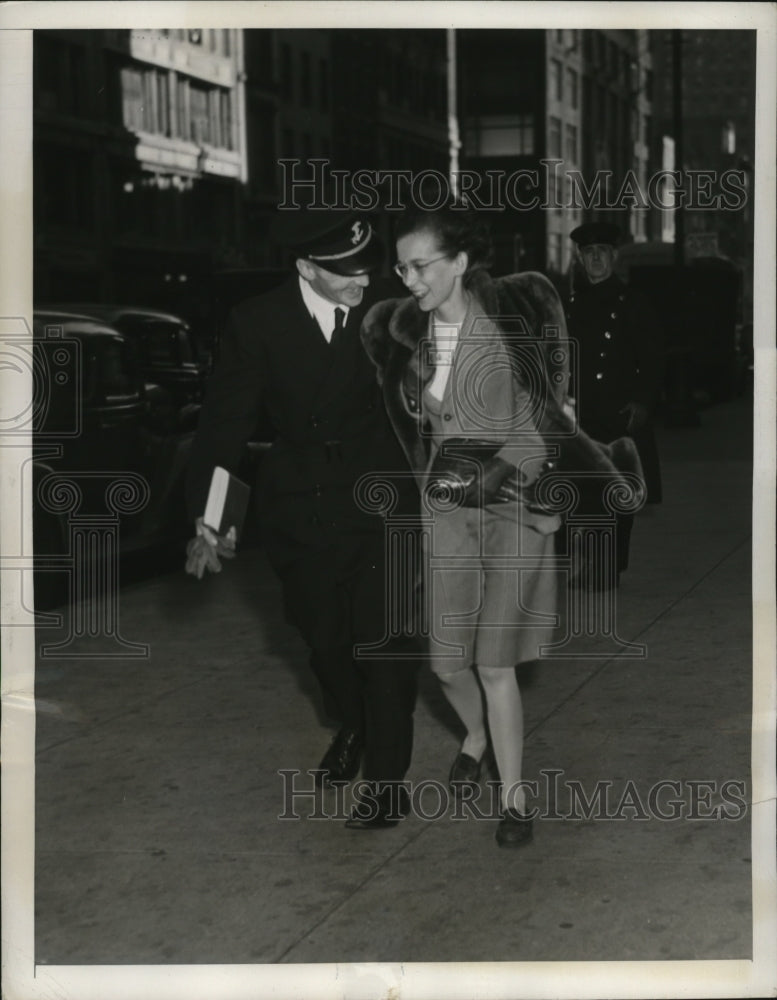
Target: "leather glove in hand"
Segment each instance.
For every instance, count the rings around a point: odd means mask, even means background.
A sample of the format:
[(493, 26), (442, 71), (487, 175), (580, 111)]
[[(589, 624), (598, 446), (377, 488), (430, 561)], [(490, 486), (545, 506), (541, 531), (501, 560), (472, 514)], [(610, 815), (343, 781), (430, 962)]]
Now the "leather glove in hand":
[(450, 439), (443, 444), (437, 455), (426, 488), (434, 490), (447, 490), (463, 507), (478, 507), (509, 501), (513, 497), (501, 495), (500, 488), (507, 478), (518, 473), (515, 466), (496, 456), (495, 452), (502, 448), (500, 443)]
[(221, 571), (221, 565), (220, 558), (235, 558), (235, 546), (236, 532), (234, 527), (230, 528), (225, 536), (218, 535), (204, 525), (202, 518), (198, 518), (196, 524), (197, 536), (189, 541), (186, 548), (187, 558), (185, 569), (186, 573), (202, 578), (206, 569), (216, 574)]

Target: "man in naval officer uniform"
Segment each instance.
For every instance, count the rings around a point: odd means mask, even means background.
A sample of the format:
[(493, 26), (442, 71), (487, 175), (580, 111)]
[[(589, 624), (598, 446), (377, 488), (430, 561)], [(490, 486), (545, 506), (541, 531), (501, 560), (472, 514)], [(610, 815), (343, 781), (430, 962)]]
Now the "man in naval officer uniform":
[[(663, 355), (661, 328), (656, 316), (642, 295), (625, 285), (614, 273), (620, 233), (615, 225), (593, 222), (578, 226), (570, 235), (585, 273), (583, 284), (570, 298), (567, 315), (569, 333), (577, 345), (575, 379), (577, 418), (581, 427), (594, 439), (609, 442), (625, 434), (633, 438), (637, 446), (645, 475), (648, 502), (657, 503), (661, 501), (661, 479), (652, 421), (659, 398)], [(628, 567), (633, 514), (616, 514), (616, 561), (612, 573), (600, 578), (617, 585), (620, 573)], [(592, 488), (601, 493), (601, 483)], [(585, 502), (596, 504), (589, 496)]]
[(295, 260), (293, 273), (281, 288), (239, 304), (231, 314), (216, 368), (208, 386), (190, 462), (187, 491), (190, 515), (197, 520), (197, 538), (189, 543), (188, 571), (200, 577), (205, 568), (217, 568), (219, 554), (229, 554), (230, 540), (214, 538), (201, 522), (213, 467), (219, 465), (235, 472), (263, 404), (278, 436), (260, 464), (258, 507), (263, 544), (282, 585), (286, 614), (310, 648), (310, 661), (329, 705), (335, 705), (341, 727), (319, 766), (327, 782), (354, 779), (360, 766), (374, 793), (356, 806), (347, 826), (362, 829), (393, 825), (409, 808), (405, 790), (399, 785), (410, 765), (417, 670), (407, 658), (355, 659), (356, 645), (381, 642), (386, 625), (384, 523), (378, 514), (365, 512), (354, 499), (354, 485), (365, 473), (386, 472), (398, 491), (398, 513), (418, 514), (419, 496), (382, 404), (374, 366), (363, 351), (359, 334), (362, 317), (379, 296), (374, 293), (370, 276), (382, 260), (382, 248), (370, 220), (350, 212), (309, 210), (281, 216), (280, 231)]

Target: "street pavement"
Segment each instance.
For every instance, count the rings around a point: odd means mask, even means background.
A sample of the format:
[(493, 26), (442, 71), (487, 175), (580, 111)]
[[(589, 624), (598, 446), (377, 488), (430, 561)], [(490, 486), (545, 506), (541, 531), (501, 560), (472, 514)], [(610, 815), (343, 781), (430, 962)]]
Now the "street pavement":
[(53, 646), (37, 663), (36, 856), (36, 962), (42, 964), (481, 962), (749, 959), (752, 954), (751, 770), (752, 652), (751, 558), (752, 400), (744, 397), (704, 410), (701, 428), (659, 429), (665, 500), (636, 516), (630, 566), (618, 595), (613, 627), (588, 636), (569, 624), (586, 620), (585, 608), (568, 608), (558, 627), (564, 645), (521, 678), (526, 719), (525, 779), (537, 781), (535, 840), (519, 850), (498, 849), (485, 778), (479, 818), (446, 800), (445, 779), (462, 734), (427, 668), (422, 669), (412, 768), (415, 812), (395, 829), (364, 832), (344, 828), (349, 797), (289, 795), (313, 787), (306, 770), (316, 766), (331, 737), (299, 638), (282, 618), (278, 586), (259, 548), (245, 550), (219, 574), (198, 582), (179, 570), (123, 587), (116, 633), (89, 635), (88, 617), (39, 630), (37, 644)]

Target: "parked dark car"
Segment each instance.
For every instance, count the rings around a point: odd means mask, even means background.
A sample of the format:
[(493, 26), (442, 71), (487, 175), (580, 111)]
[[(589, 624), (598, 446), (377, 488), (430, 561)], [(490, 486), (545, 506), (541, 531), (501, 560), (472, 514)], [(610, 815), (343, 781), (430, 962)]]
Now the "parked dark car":
[(33, 434), (33, 524), (36, 559), (36, 591), (38, 607), (53, 606), (62, 595), (63, 575), (45, 567), (46, 556), (56, 558), (71, 551), (73, 525), (93, 525), (96, 533), (111, 524), (116, 526), (119, 554), (180, 543), (189, 531), (184, 502), (183, 482), (193, 431), (182, 428), (176, 419), (178, 407), (168, 389), (146, 383), (135, 340), (91, 317), (61, 312), (36, 310), (33, 323), (35, 367)]
[(133, 306), (78, 302), (74, 303), (59, 303), (48, 308), (94, 317), (135, 341), (142, 373), (147, 380), (168, 390), (179, 407), (200, 405), (202, 399), (204, 383), (208, 373), (208, 364), (199, 357), (189, 324), (181, 317), (152, 309)]

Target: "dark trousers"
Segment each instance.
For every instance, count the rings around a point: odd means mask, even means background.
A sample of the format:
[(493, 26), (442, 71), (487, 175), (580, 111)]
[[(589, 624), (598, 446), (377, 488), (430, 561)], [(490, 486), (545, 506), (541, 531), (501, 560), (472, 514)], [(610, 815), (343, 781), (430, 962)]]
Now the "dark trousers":
[(305, 556), (284, 567), (281, 573), (287, 614), (311, 649), (311, 666), (321, 686), (326, 710), (342, 725), (364, 733), (365, 751), (362, 772), (365, 780), (392, 781), (402, 780), (410, 765), (413, 739), (413, 713), (416, 699), (417, 661), (398, 655), (412, 652), (412, 640), (406, 636), (394, 637), (376, 658), (359, 651), (360, 646), (382, 644), (388, 619), (386, 601), (386, 566), (383, 534), (376, 533), (340, 537), (337, 545), (309, 551)]

